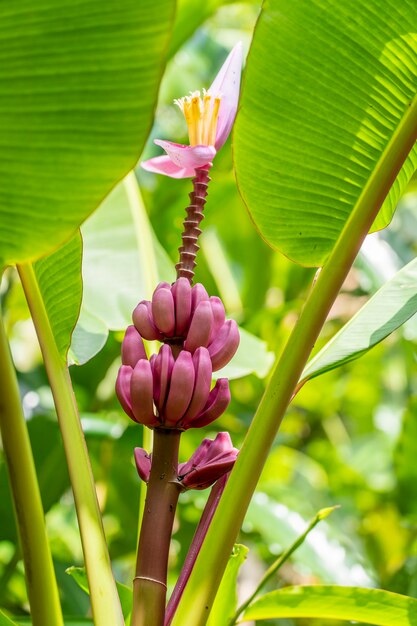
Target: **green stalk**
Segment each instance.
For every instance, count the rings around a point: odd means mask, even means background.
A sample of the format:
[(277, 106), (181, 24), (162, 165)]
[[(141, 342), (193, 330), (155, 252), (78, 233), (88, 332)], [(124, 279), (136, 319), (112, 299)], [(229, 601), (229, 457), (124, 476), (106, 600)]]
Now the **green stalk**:
[[(46, 369), (53, 394), (65, 450), (77, 513), (89, 586), (94, 622), (97, 626), (123, 626), (124, 622), (117, 590), (113, 576), (94, 484), (94, 480), (69, 373), (68, 368), (58, 351), (34, 270), (32, 265), (28, 263), (17, 266), (29, 306), (41, 348)], [(45, 621), (42, 626), (50, 625)]]
[(252, 594), (248, 597), (246, 601), (239, 606), (235, 614), (231, 619), (228, 626), (233, 626), (237, 621), (241, 614), (252, 602), (271, 578), (304, 542), (308, 535), (317, 525), (321, 521), (325, 518), (338, 507), (337, 506), (324, 509), (318, 512), (308, 525), (305, 531), (290, 545), (288, 549), (283, 552), (266, 571)]
[(330, 309), (377, 214), (395, 179), (417, 138), (417, 99), (414, 98), (383, 153), (376, 167), (359, 197), (354, 208), (312, 290), (282, 354), (277, 360), (267, 388), (259, 406), (206, 537), (173, 620), (172, 626), (183, 626), (189, 624), (203, 626), (207, 619), (231, 551), (270, 449), (305, 365)]
[(9, 348), (3, 321), (0, 314), (0, 429), (14, 505), (16, 519), (25, 569), (26, 583), (33, 626), (63, 626), (63, 621), (57, 585), (45, 525), (44, 515), (41, 498), (27, 427), (22, 410), (17, 380)]

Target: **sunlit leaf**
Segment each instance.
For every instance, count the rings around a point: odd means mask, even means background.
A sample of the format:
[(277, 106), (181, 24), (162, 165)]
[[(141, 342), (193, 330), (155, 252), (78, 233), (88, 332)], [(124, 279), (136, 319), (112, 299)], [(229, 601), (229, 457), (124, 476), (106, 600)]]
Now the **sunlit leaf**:
[(348, 362), (358, 358), (389, 335), (417, 312), (417, 294), (416, 290), (417, 278), (417, 258), (403, 268), (376, 293), (356, 314), (317, 354), (307, 365), (300, 380), (305, 381)]
[(174, 9), (174, 0), (110, 0), (105, 3), (95, 0), (65, 1), (58, 3), (42, 0), (36, 2), (4, 0), (0, 8), (0, 64), (2, 68), (0, 132), (2, 138), (0, 200), (0, 265), (33, 259), (53, 249), (70, 235), (120, 179), (133, 167), (139, 156), (150, 127)]
[(253, 603), (244, 613), (242, 621), (281, 618), (312, 618), (351, 621), (382, 626), (415, 626), (417, 619), (417, 599), (377, 589), (370, 589), (354, 587), (324, 586), (301, 586), (287, 588), (269, 593)]
[[(335, 0), (271, 0), (265, 3), (257, 26), (248, 60), (240, 111), (234, 132), (234, 150), (238, 182), (243, 197), (262, 236), (273, 246), (295, 261), (307, 265), (322, 265), (365, 188), (371, 184), (382, 185), (383, 175), (378, 178), (377, 166), (395, 131), (414, 122), (407, 117), (410, 101), (415, 97), (417, 77), (417, 4), (404, 0), (370, 1), (353, 0), (347, 4)], [(404, 165), (376, 222), (379, 229), (388, 223), (399, 197), (417, 165), (417, 152), (414, 148)], [(368, 33), (372, 23), (372, 38)]]
[[(121, 182), (82, 227), (82, 234), (84, 247), (83, 262), (83, 284), (84, 288), (82, 310), (99, 319), (111, 330), (121, 330), (131, 323), (132, 312), (139, 301), (148, 297), (158, 281), (172, 281), (175, 277), (174, 267), (156, 238), (149, 221), (137, 185), (135, 199), (130, 196), (126, 184)], [(138, 212), (145, 223), (146, 231), (135, 218)], [(149, 270), (156, 275), (149, 281)]]

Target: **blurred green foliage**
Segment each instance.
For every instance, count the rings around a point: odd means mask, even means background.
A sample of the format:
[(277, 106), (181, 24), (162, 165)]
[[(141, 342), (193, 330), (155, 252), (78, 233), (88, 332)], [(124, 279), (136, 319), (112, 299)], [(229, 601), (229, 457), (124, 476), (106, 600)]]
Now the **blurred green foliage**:
[[(306, 521), (324, 506), (342, 505), (328, 520), (320, 524), (268, 587), (314, 582), (375, 586), (417, 597), (417, 374), (416, 359), (417, 319), (413, 318), (398, 331), (360, 359), (307, 383), (292, 403), (268, 461), (238, 541), (251, 548), (240, 575), (240, 596), (248, 595), (268, 565), (304, 530)], [(204, 233), (196, 277), (211, 293), (223, 296), (228, 310), (242, 327), (264, 340), (270, 350), (279, 353), (294, 324), (315, 272), (296, 265), (272, 250), (261, 240), (240, 199), (233, 176), (230, 140), (215, 160), (203, 226)], [(69, 616), (88, 616), (89, 600), (65, 571), (70, 566), (82, 566), (82, 552), (63, 450), (50, 391), (18, 278), (13, 270), (6, 271), (1, 294), (37, 467), (49, 534), (65, 613)], [(141, 445), (142, 431), (123, 413), (113, 394), (122, 333), (111, 332), (103, 350), (82, 367), (72, 366), (71, 373), (89, 449), (116, 579), (130, 586), (134, 569), (140, 484), (133, 463), (133, 447)], [(259, 7), (253, 2), (213, 6), (212, 16), (184, 36), (167, 68), (161, 89), (155, 124), (143, 158), (158, 154), (151, 138), (161, 137), (177, 141), (185, 140), (185, 126), (171, 99), (208, 85), (230, 47), (240, 39), (248, 47)], [(410, 186), (388, 231), (370, 236), (332, 310), (316, 349), (323, 345), (388, 277), (416, 255), (417, 195)], [(154, 176), (138, 169), (137, 174), (154, 231), (170, 259), (175, 262), (190, 182)], [(28, 606), (4, 461), (0, 455), (0, 607), (16, 615), (26, 616)], [(188, 459), (203, 437), (221, 430), (229, 430), (237, 448), (241, 444), (267, 381), (253, 375), (232, 381), (232, 403), (226, 414), (202, 433), (191, 430), (183, 434), (180, 460)], [(187, 492), (180, 499), (170, 558), (170, 586), (174, 584), (208, 494), (204, 492)], [(319, 625), (315, 620), (279, 621), (280, 626)]]

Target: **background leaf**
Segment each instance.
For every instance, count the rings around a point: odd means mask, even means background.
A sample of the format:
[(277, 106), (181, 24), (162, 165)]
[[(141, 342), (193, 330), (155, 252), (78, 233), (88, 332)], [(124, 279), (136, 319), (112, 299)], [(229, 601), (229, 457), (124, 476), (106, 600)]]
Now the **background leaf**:
[(243, 377), (254, 372), (260, 378), (264, 378), (268, 373), (274, 361), (274, 356), (272, 352), (268, 351), (266, 343), (245, 330), (239, 327), (240, 337), (240, 342), (238, 350), (230, 363), (220, 370), (214, 373), (215, 378), (226, 377), (230, 379), (235, 379)]
[[(125, 585), (116, 581), (118, 591), (122, 607), (123, 614), (125, 619), (130, 615), (132, 608), (132, 590)], [(66, 570), (66, 573), (71, 576), (80, 588), (89, 595), (89, 587), (86, 572), (84, 567), (76, 567), (72, 566)]]
[(305, 381), (359, 357), (392, 333), (417, 312), (417, 295), (416, 291), (417, 277), (417, 258), (403, 268), (376, 293), (351, 319), (308, 363), (301, 377), (301, 381)]
[(258, 620), (289, 617), (331, 619), (338, 620), (354, 621), (382, 626), (415, 626), (417, 622), (417, 600), (382, 590), (353, 587), (323, 586), (302, 586), (286, 588), (269, 593), (257, 600), (244, 614), (242, 621), (253, 619)]
[(15, 2), (7, 0), (0, 7), (0, 63), (2, 67), (0, 131), (2, 138), (0, 200), (0, 265), (31, 260), (52, 249), (71, 234), (119, 180), (135, 165), (149, 130), (174, 9), (174, 0), (162, 0), (157, 3), (147, 0), (111, 0), (104, 5), (97, 0), (64, 1), (58, 5), (47, 0)]
[[(241, 193), (262, 236), (272, 245), (296, 262), (307, 265), (323, 264), (393, 134), (400, 124), (416, 91), (417, 69), (417, 36), (415, 29), (417, 6), (408, 0), (368, 1), (353, 0), (347, 4), (332, 0), (269, 0), (264, 5), (255, 33), (249, 57), (241, 104), (234, 135), (236, 171)], [(397, 179), (376, 223), (378, 229), (388, 222), (399, 197), (417, 165), (417, 152), (414, 148)], [(368, 36), (372, 22), (372, 38)]]

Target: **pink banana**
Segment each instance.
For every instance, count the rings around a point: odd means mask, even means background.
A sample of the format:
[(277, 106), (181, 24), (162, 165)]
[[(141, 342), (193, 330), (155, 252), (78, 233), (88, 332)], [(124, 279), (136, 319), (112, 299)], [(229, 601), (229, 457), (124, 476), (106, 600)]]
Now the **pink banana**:
[(184, 345), (184, 349), (193, 352), (200, 346), (207, 347), (213, 324), (213, 314), (211, 305), (208, 300), (201, 300), (194, 312), (192, 319)]
[(170, 288), (160, 287), (153, 293), (152, 304), (152, 312), (153, 322), (157, 329), (165, 336), (173, 336), (175, 329), (175, 323), (174, 300)]
[(206, 426), (218, 418), (228, 407), (231, 398), (228, 379), (222, 378), (223, 379), (218, 379), (215, 386), (210, 393), (207, 403), (204, 409), (196, 418), (192, 423), (192, 427), (195, 428)]
[(132, 408), (136, 421), (146, 425), (156, 425), (157, 423), (153, 410), (153, 379), (151, 366), (148, 360), (142, 359), (137, 364), (133, 370), (130, 383), (130, 396)]
[(213, 371), (220, 369), (226, 365), (229, 362), (236, 352), (239, 345), (240, 339), (238, 327), (234, 320), (228, 320), (222, 326), (217, 336), (208, 347), (208, 348), (212, 362)]
[(145, 339), (152, 340), (161, 339), (161, 335), (153, 323), (152, 310), (152, 304), (148, 301), (141, 301), (134, 310), (132, 316), (133, 322), (140, 335)]
[(179, 355), (174, 365), (171, 376), (170, 386), (164, 412), (164, 425), (167, 427), (175, 427), (185, 413), (190, 403), (193, 393), (195, 378), (195, 373), (191, 354), (184, 350)]
[(123, 365), (129, 365), (134, 368), (138, 360), (147, 358), (146, 352), (144, 347), (143, 340), (134, 325), (129, 325), (126, 330), (121, 349), (122, 361)]

